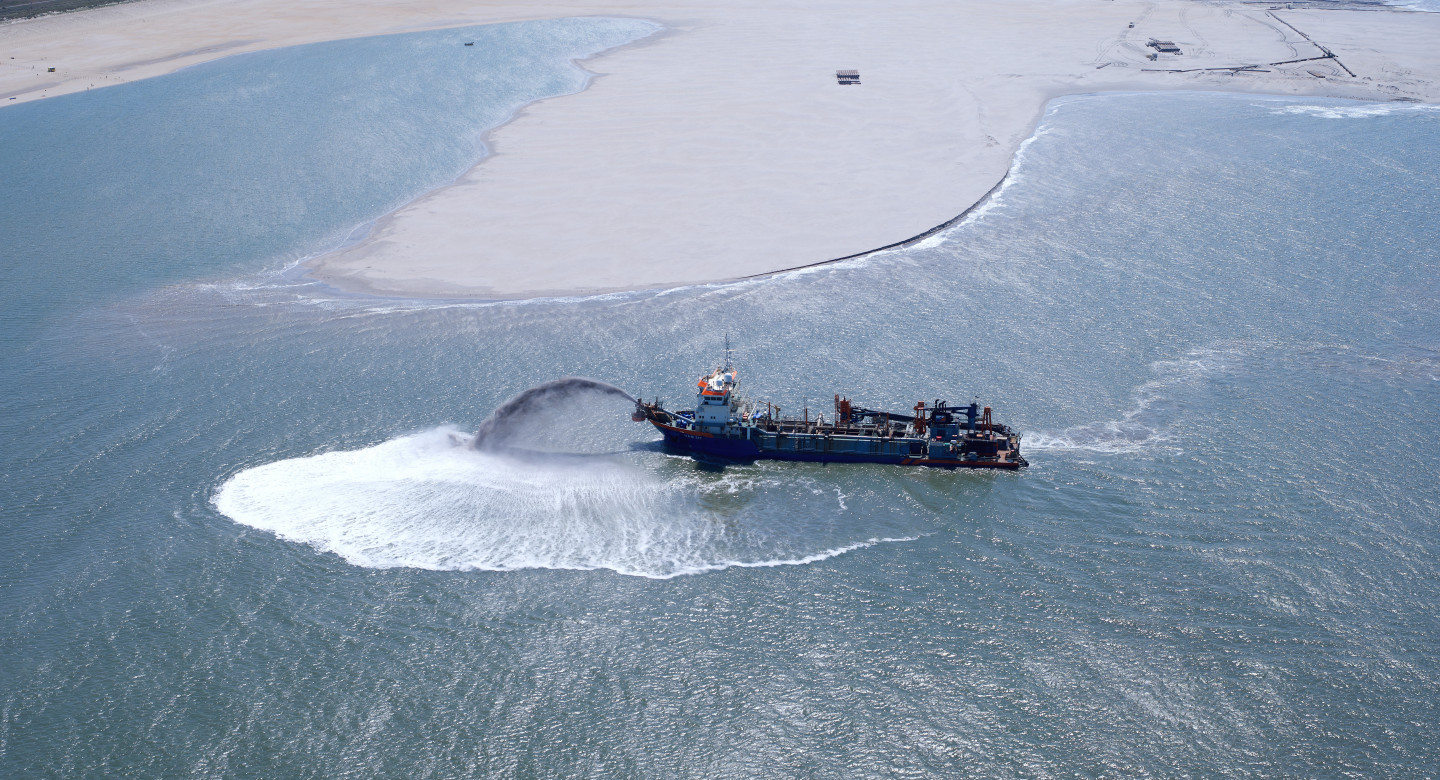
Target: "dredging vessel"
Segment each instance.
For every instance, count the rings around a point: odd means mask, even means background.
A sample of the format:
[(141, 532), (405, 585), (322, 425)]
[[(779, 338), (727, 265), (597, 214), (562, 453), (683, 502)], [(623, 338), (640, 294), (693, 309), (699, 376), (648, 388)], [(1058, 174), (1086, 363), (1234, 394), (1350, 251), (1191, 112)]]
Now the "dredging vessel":
[(666, 448), (700, 457), (747, 461), (766, 459), (819, 462), (876, 463), (947, 468), (1018, 469), (1029, 464), (1019, 453), (1020, 435), (1004, 425), (993, 421), (991, 408), (977, 403), (953, 407), (940, 400), (917, 403), (910, 414), (896, 414), (857, 406), (836, 394), (832, 416), (818, 414), (812, 419), (807, 407), (801, 417), (783, 416), (777, 406), (746, 401), (736, 394), (740, 379), (727, 354), (726, 363), (698, 380), (695, 410), (669, 411), (657, 400), (648, 403), (638, 399), (632, 420), (651, 423), (663, 436)]

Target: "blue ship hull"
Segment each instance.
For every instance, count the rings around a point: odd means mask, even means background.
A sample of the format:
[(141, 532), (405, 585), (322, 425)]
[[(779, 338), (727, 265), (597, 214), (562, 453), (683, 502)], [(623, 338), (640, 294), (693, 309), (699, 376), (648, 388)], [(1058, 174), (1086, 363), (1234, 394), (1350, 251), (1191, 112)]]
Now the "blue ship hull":
[(656, 400), (650, 403), (637, 399), (632, 421), (649, 421), (663, 435), (666, 448), (698, 457), (744, 461), (765, 459), (830, 463), (867, 463), (933, 467), (1017, 470), (1029, 464), (1019, 454), (1020, 435), (992, 420), (990, 407), (945, 405), (943, 401), (917, 403), (911, 416), (858, 407), (836, 394), (834, 412), (827, 423), (823, 413), (812, 420), (807, 406), (803, 417), (782, 417), (778, 406), (747, 402), (734, 395), (739, 376), (729, 361), (728, 346), (726, 364), (698, 380), (694, 411), (668, 411)]
[(660, 423), (652, 420), (652, 424), (662, 433), (666, 448), (674, 452), (711, 458), (746, 462), (765, 459), (802, 462), (882, 464), (889, 465), (918, 465), (931, 467), (1015, 470), (1027, 464), (1022, 457), (1011, 460), (967, 460), (960, 457), (936, 457), (927, 455), (927, 442), (919, 439), (901, 439), (880, 444), (892, 446), (894, 451), (884, 452), (861, 452), (844, 446), (854, 441), (812, 434), (794, 434), (787, 437), (796, 448), (782, 448), (771, 443), (775, 437), (748, 438), (730, 437), (699, 432)]

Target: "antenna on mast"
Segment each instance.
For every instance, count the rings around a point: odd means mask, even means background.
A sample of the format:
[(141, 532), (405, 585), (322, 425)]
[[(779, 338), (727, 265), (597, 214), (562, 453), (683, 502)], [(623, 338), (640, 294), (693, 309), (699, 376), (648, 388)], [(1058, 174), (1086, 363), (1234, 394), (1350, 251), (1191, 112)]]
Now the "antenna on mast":
[(732, 352), (728, 330), (727, 330), (724, 338), (725, 360), (724, 368), (728, 372), (733, 370), (732, 357)]

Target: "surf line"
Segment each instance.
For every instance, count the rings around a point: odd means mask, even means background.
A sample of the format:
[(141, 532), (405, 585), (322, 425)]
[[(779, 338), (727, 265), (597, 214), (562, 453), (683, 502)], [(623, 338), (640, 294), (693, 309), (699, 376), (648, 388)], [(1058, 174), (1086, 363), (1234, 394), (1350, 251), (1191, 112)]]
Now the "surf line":
[(987, 202), (992, 196), (998, 192), (1009, 178), (1010, 174), (1008, 170), (982, 197), (958, 215), (917, 235), (880, 247), (840, 257), (777, 270), (742, 276), (736, 280), (761, 278), (789, 272), (822, 266), (859, 258), (890, 250), (908, 247), (955, 226)]

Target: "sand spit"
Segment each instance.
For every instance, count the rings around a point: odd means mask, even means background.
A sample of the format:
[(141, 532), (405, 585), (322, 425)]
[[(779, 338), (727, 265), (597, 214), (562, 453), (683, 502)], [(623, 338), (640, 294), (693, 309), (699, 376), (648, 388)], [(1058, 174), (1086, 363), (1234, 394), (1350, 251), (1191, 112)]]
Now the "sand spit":
[[(1115, 90), (1208, 90), (1380, 100), (1440, 101), (1439, 14), (1367, 10), (1323, 10), (1172, 0), (995, 0), (791, 3), (458, 2), (222, 0), (145, 0), (135, 3), (0, 26), (0, 96), (22, 100), (148, 77), (230, 53), (337, 38), (522, 19), (598, 14), (647, 17), (667, 25), (669, 31), (585, 62), (598, 76), (585, 92), (533, 104), (490, 137), (493, 154), (452, 185), (432, 192), (379, 221), (368, 240), (312, 262), (313, 276), (343, 289), (402, 296), (516, 298), (670, 286), (738, 278), (854, 255), (923, 233), (971, 207), (998, 183), (1049, 99), (1060, 95)], [(839, 84), (836, 70), (859, 70), (860, 84)], [(1172, 41), (1180, 54), (1157, 52), (1151, 40)]]

